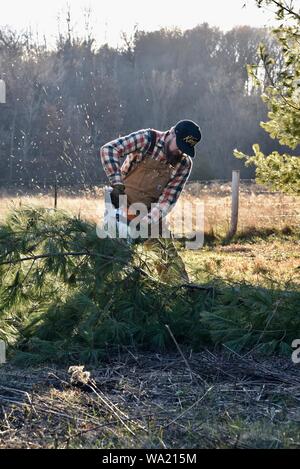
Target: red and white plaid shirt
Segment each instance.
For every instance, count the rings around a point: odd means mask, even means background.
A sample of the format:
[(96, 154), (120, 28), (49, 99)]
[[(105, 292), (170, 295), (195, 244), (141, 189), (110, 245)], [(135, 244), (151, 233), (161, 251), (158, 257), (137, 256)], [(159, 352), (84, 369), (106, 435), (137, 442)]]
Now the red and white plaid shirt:
[[(150, 145), (151, 136), (150, 129), (142, 129), (109, 142), (102, 146), (100, 150), (100, 156), (103, 167), (111, 185), (123, 182), (123, 177), (127, 175), (131, 167), (133, 161), (137, 162), (141, 162), (146, 155), (146, 152)], [(159, 218), (166, 216), (175, 204), (190, 174), (193, 162), (189, 156), (184, 154), (180, 161), (172, 168), (171, 177), (155, 205), (148, 214), (147, 223), (154, 223), (158, 222)], [(165, 140), (170, 131), (156, 131), (157, 138), (151, 158), (159, 161), (166, 162), (167, 160), (164, 148), (165, 146)], [(127, 156), (122, 165), (120, 165), (120, 158)]]

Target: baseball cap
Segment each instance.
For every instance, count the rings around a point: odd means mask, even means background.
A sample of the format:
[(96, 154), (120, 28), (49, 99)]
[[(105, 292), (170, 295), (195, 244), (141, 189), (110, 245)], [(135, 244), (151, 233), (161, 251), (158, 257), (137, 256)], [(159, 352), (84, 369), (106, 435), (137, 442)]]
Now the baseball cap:
[(175, 132), (176, 136), (176, 143), (178, 148), (184, 153), (188, 155), (193, 158), (195, 155), (195, 145), (200, 141), (202, 136), (200, 128), (194, 121), (188, 120), (180, 120), (174, 127)]

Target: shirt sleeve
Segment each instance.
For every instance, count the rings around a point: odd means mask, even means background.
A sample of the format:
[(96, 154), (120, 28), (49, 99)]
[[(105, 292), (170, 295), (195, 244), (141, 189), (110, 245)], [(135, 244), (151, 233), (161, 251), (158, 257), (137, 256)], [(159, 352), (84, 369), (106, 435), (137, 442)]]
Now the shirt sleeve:
[(191, 172), (193, 163), (189, 156), (181, 164), (172, 178), (168, 183), (158, 200), (149, 213), (144, 221), (149, 223), (157, 223), (159, 219), (164, 217), (171, 211), (175, 204), (180, 194), (183, 189), (188, 178)]
[(142, 151), (149, 147), (151, 139), (150, 131), (146, 129), (143, 129), (111, 141), (107, 143), (100, 148), (100, 158), (105, 172), (109, 180), (111, 185), (122, 183), (122, 179), (120, 162), (120, 158), (137, 151)]

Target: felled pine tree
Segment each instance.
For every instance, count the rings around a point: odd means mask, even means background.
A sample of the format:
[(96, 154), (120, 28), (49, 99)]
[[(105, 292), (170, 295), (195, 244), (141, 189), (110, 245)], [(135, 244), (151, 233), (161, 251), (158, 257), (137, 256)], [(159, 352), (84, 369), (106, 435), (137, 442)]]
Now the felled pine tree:
[[(262, 90), (262, 98), (269, 110), (268, 115), (269, 121), (259, 123), (269, 134), (273, 139), (277, 139), (281, 145), (285, 145), (293, 150), (299, 147), (300, 139), (300, 13), (291, 7), (292, 3), (288, 4), (281, 0), (257, 0), (258, 6), (271, 5), (277, 8), (277, 19), (283, 23), (272, 31), (280, 45), (281, 53), (276, 61), (270, 57), (264, 45), (260, 44), (258, 52), (264, 71), (264, 79), (262, 79), (261, 67), (257, 65), (247, 65), (248, 75), (254, 85)], [(254, 153), (252, 157), (234, 149), (234, 156), (246, 160), (246, 165), (256, 165), (256, 181), (275, 190), (300, 195), (300, 157), (287, 153), (281, 153), (274, 151), (266, 156), (261, 150), (259, 144), (252, 145)], [(291, 21), (291, 25), (286, 24), (287, 19)], [(264, 83), (269, 83), (264, 88)]]
[(103, 357), (123, 347), (131, 346), (157, 352), (176, 348), (173, 341), (196, 351), (210, 344), (226, 346), (239, 352), (254, 348), (265, 353), (277, 351), (291, 354), (290, 344), (300, 330), (300, 321), (298, 310), (300, 300), (298, 291), (275, 290), (271, 291), (249, 285), (225, 285), (221, 279), (215, 279), (217, 289), (203, 285), (191, 293), (188, 289), (164, 283), (150, 275), (145, 257), (139, 258), (139, 250), (121, 239), (98, 238), (95, 225), (63, 212), (41, 208), (26, 208), (11, 212), (6, 220), (0, 224), (0, 338), (8, 344), (9, 357), (21, 364), (34, 364), (43, 362), (70, 363), (97, 363)]
[[(170, 322), (169, 314), (175, 322), (180, 315), (189, 309), (184, 292), (164, 284), (149, 274), (151, 270), (144, 258), (140, 259), (137, 250), (122, 239), (98, 238), (95, 225), (61, 211), (30, 208), (11, 211), (5, 222), (0, 225), (0, 337), (15, 349), (21, 350), (22, 360), (34, 361), (53, 360), (57, 361), (79, 356), (84, 360), (99, 358), (106, 346), (113, 347), (119, 344), (143, 344), (147, 346), (163, 347), (170, 338), (164, 324)], [(181, 336), (184, 328), (182, 323), (179, 328)]]

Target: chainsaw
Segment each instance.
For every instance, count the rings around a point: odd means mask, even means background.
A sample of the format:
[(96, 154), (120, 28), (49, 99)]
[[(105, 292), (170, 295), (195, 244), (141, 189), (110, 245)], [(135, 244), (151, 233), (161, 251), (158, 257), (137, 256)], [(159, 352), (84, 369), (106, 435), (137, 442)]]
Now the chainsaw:
[(129, 222), (136, 216), (129, 213), (127, 207), (122, 207), (116, 208), (113, 204), (111, 198), (111, 193), (113, 188), (109, 186), (104, 186), (104, 208), (103, 227), (108, 237), (114, 237), (121, 238), (125, 239), (128, 244), (133, 244), (134, 240), (130, 234), (130, 229)]

